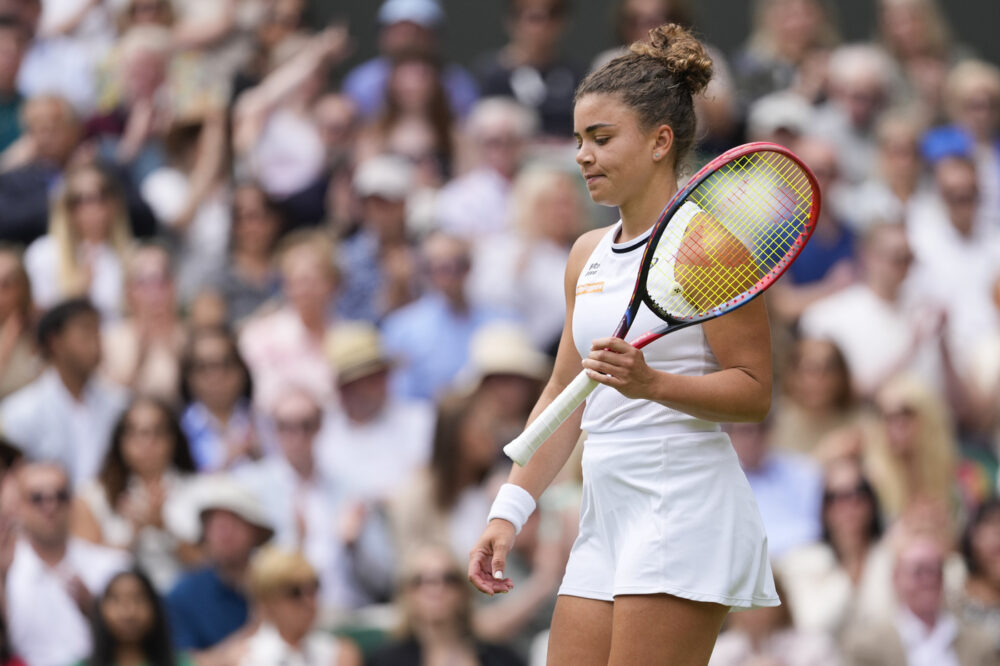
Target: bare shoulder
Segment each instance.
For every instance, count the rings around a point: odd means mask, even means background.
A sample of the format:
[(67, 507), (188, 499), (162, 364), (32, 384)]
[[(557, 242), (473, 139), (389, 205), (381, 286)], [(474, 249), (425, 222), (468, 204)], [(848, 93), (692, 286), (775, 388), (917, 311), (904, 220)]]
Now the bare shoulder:
[(567, 264), (567, 278), (572, 278), (574, 282), (582, 270), (583, 266), (601, 240), (611, 227), (607, 226), (588, 231), (582, 234), (574, 243), (571, 249)]

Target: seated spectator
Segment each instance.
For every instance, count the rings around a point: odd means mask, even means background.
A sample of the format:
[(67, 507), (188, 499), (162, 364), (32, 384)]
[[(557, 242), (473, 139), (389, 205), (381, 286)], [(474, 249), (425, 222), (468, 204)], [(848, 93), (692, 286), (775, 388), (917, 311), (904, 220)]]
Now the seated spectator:
[(236, 186), (233, 195), (228, 255), (223, 264), (209, 281), (206, 290), (217, 294), (225, 304), (227, 325), (236, 327), (254, 314), (260, 307), (280, 294), (280, 277), (274, 263), (275, 251), (282, 227), (282, 221), (276, 207), (259, 185), (247, 183)]
[(66, 298), (88, 296), (108, 321), (120, 316), (123, 306), (124, 265), (132, 240), (127, 210), (122, 192), (110, 172), (93, 165), (70, 168), (65, 177), (65, 182), (54, 203), (47, 234), (32, 243), (25, 252), (25, 266), (32, 281), (34, 302), (43, 310)]
[(505, 442), (499, 440), (497, 429), (498, 406), (479, 395), (443, 398), (439, 404), (434, 435), (432, 455), (428, 469), (417, 471), (394, 495), (390, 504), (390, 516), (396, 547), (402, 549), (408, 544), (422, 539), (449, 545), (455, 558), (466, 556), (475, 545), (485, 523), (496, 489), (490, 476), (501, 455), (500, 448)]
[(213, 471), (226, 470), (260, 457), (261, 449), (252, 404), (253, 386), (248, 367), (240, 354), (234, 337), (225, 328), (202, 328), (193, 330), (181, 362), (181, 394), (185, 406), (181, 418), (181, 425), (190, 445), (192, 457), (199, 471)]
[(901, 375), (886, 383), (875, 398), (880, 417), (864, 453), (865, 468), (878, 496), (885, 516), (892, 520), (914, 507), (928, 502), (947, 515), (954, 515), (956, 508), (956, 467), (958, 447), (947, 405), (931, 386), (912, 376)]
[(715, 644), (708, 666), (748, 666), (754, 664), (780, 664), (784, 666), (837, 666), (841, 663), (836, 645), (829, 636), (821, 632), (805, 630), (793, 621), (795, 607), (790, 604), (780, 579), (776, 576), (775, 583), (776, 590), (782, 602), (780, 606), (755, 608), (742, 612), (730, 614)]
[(571, 3), (562, 0), (516, 0), (506, 3), (505, 27), (510, 40), (497, 52), (483, 59), (476, 70), (483, 97), (505, 96), (514, 98), (521, 104), (536, 111), (540, 119), (540, 131), (543, 136), (564, 142), (571, 137), (573, 130), (573, 104), (575, 90), (586, 72), (584, 66), (561, 53), (559, 47), (568, 23)]
[(822, 497), (822, 482), (820, 472), (815, 462), (804, 456), (786, 451), (774, 450), (770, 436), (770, 423), (732, 423), (725, 426), (758, 505), (768, 538), (768, 553), (773, 558), (778, 558), (793, 548), (815, 541), (820, 535), (820, 505)]
[(141, 570), (135, 569), (116, 574), (110, 581), (95, 605), (96, 607), (91, 619), (94, 649), (88, 658), (78, 662), (76, 666), (106, 666), (112, 664), (148, 664), (152, 666), (192, 666), (190, 659), (182, 653), (176, 652), (173, 646), (163, 606), (151, 582)]
[(398, 638), (378, 650), (368, 662), (369, 666), (421, 666), (431, 654), (442, 660), (479, 666), (517, 666), (525, 663), (507, 648), (483, 642), (476, 637), (472, 623), (472, 591), (467, 583), (465, 572), (458, 564), (449, 547), (418, 542), (410, 547), (400, 573), (397, 598), (403, 612), (403, 619)]
[(299, 663), (320, 666), (361, 666), (361, 655), (356, 646), (350, 641), (316, 629), (319, 606), (318, 601), (321, 585), (314, 568), (301, 553), (272, 546), (261, 550), (253, 557), (248, 576), (248, 587), (260, 625), (243, 640), (240, 649), (242, 653), (237, 662), (238, 666), (269, 666), (286, 663)]
[(24, 98), (17, 87), (17, 75), (31, 36), (27, 28), (16, 15), (0, 14), (0, 164), (3, 160), (3, 152), (21, 136), (19, 117)]
[(821, 513), (822, 527), (822, 540), (795, 548), (777, 560), (775, 566), (784, 584), (783, 604), (788, 602), (796, 628), (838, 637), (851, 620), (860, 618), (883, 619), (890, 617), (894, 606), (894, 597), (890, 585), (891, 549), (882, 538), (883, 530), (878, 499), (871, 485), (853, 460), (832, 462), (826, 472)]
[(854, 398), (850, 374), (844, 356), (832, 341), (819, 339), (801, 338), (792, 343), (783, 373), (780, 395), (773, 411), (772, 441), (774, 448), (809, 454), (818, 454), (817, 446), (829, 433), (860, 423), (864, 413)]
[(555, 351), (565, 320), (565, 290), (563, 277), (571, 246), (580, 234), (591, 227), (588, 204), (577, 174), (549, 165), (539, 164), (526, 167), (515, 178), (510, 197), (511, 233), (487, 237), (473, 244), (473, 269), (469, 279), (470, 297), (473, 301), (515, 313), (527, 328), (531, 341), (538, 349)]
[(1000, 499), (993, 497), (979, 506), (969, 518), (961, 542), (961, 548), (968, 575), (962, 591), (954, 601), (953, 608), (959, 620), (979, 628), (994, 637), (996, 648), (1000, 651)]
[(507, 232), (510, 218), (509, 195), (513, 180), (520, 166), (528, 141), (535, 135), (538, 121), (531, 111), (513, 100), (505, 98), (487, 98), (477, 104), (463, 126), (462, 133), (470, 154), (464, 173), (441, 188), (434, 205), (434, 216), (442, 230), (472, 240)]
[(5, 606), (11, 643), (16, 653), (32, 666), (66, 666), (89, 655), (93, 647), (88, 622), (93, 598), (100, 594), (114, 574), (130, 567), (130, 557), (125, 553), (72, 537), (69, 530), (70, 506), (73, 498), (68, 473), (56, 463), (28, 463), (18, 471), (19, 499), (17, 513), (22, 534), (6, 579)]
[(4, 436), (21, 449), (29, 458), (59, 461), (69, 473), (75, 485), (96, 477), (109, 445), (111, 432), (124, 407), (125, 396), (121, 389), (102, 380), (96, 373), (101, 361), (98, 312), (90, 302), (82, 299), (73, 299), (54, 306), (39, 321), (37, 333), (39, 347), (49, 366), (38, 379), (7, 397), (0, 405), (0, 420)]
[(21, 254), (15, 247), (0, 245), (0, 400), (34, 380), (44, 367), (39, 355), (33, 334), (36, 319), (31, 292), (31, 285), (23, 264)]
[(977, 629), (957, 619), (944, 604), (944, 568), (945, 550), (936, 538), (920, 532), (906, 535), (898, 546), (894, 557), (892, 579), (900, 607), (893, 618), (884, 622), (860, 621), (849, 629), (843, 642), (845, 661), (852, 664), (959, 664), (963, 666), (996, 664), (995, 637), (980, 633)]
[(168, 616), (175, 647), (186, 650), (203, 651), (215, 646), (247, 624), (250, 609), (247, 598), (248, 568), (254, 550), (271, 539), (273, 531), (265, 508), (253, 493), (231, 478), (224, 476), (205, 476), (190, 487), (170, 509), (179, 530), (192, 529), (189, 516), (183, 515), (187, 509), (198, 517), (191, 536), (202, 544), (206, 561), (202, 567), (182, 575), (167, 597)]
[(400, 361), (394, 377), (393, 391), (398, 395), (418, 399), (434, 399), (450, 389), (462, 367), (467, 363), (469, 346), (472, 336), (483, 325), (500, 317), (500, 313), (486, 306), (469, 301), (466, 287), (471, 266), (469, 243), (455, 236), (439, 232), (431, 235), (422, 243), (421, 254), (428, 288), (420, 298), (388, 315), (382, 325), (385, 347), (390, 356)]
[(323, 339), (327, 330), (336, 320), (336, 297), (343, 279), (336, 261), (336, 248), (324, 233), (317, 231), (300, 231), (286, 236), (279, 251), (279, 267), (282, 275), (283, 303), (277, 310), (259, 315), (246, 323), (240, 332), (239, 345), (253, 376), (255, 388), (254, 400), (267, 410), (282, 386), (292, 383), (300, 384), (325, 401), (332, 398), (333, 373), (325, 361), (322, 350)]
[(91, 542), (130, 551), (161, 593), (168, 592), (184, 566), (199, 563), (200, 555), (192, 544), (186, 543), (168, 529), (162, 511), (173, 495), (181, 492), (195, 470), (185, 438), (172, 412), (164, 403), (149, 397), (134, 399), (119, 421), (111, 437), (111, 446), (96, 480), (85, 485), (80, 489), (74, 504), (72, 533)]
[(180, 358), (185, 344), (186, 332), (178, 311), (174, 283), (174, 269), (171, 255), (163, 245), (149, 243), (133, 248), (126, 261), (124, 287), (126, 307), (126, 317), (105, 327), (102, 331), (104, 372), (113, 381), (136, 392), (154, 396), (175, 405), (179, 402)]

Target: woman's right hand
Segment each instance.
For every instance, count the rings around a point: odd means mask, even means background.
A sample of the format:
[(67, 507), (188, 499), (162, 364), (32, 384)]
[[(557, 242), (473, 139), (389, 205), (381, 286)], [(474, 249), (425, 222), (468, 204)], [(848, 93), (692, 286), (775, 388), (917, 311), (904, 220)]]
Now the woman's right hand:
[(506, 558), (514, 543), (515, 531), (513, 524), (504, 519), (496, 518), (491, 520), (477, 544), (470, 553), (468, 576), (473, 585), (482, 592), (491, 595), (509, 592), (514, 585), (512, 580), (503, 576), (506, 566)]

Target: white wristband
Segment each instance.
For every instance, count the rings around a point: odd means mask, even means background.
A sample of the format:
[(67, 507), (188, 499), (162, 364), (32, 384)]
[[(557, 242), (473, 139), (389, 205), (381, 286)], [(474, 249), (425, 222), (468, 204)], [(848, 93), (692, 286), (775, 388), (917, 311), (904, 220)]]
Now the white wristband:
[(536, 507), (536, 503), (531, 494), (517, 484), (505, 483), (501, 487), (490, 509), (487, 522), (499, 518), (512, 522), (517, 535)]

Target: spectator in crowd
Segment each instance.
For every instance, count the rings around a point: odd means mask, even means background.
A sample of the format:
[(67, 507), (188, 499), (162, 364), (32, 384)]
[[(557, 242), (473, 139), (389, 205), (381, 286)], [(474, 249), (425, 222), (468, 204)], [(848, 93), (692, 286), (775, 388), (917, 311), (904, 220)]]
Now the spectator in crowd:
[(456, 236), (438, 232), (424, 239), (421, 255), (429, 289), (418, 299), (388, 315), (383, 322), (384, 341), (389, 354), (399, 360), (400, 365), (395, 375), (394, 391), (397, 395), (420, 399), (433, 399), (449, 389), (467, 360), (471, 337), (479, 327), (499, 317), (499, 312), (491, 307), (470, 302), (466, 290), (471, 264), (470, 248), (467, 242)]
[(176, 648), (201, 652), (213, 647), (247, 624), (250, 612), (247, 596), (249, 562), (255, 549), (270, 540), (273, 532), (266, 510), (254, 494), (232, 478), (224, 476), (207, 476), (202, 478), (177, 500), (180, 504), (175, 508), (179, 529), (190, 528), (180, 514), (185, 508), (197, 514), (196, 539), (202, 545), (206, 563), (199, 568), (182, 575), (167, 597), (168, 617)]
[(225, 470), (259, 457), (261, 450), (252, 406), (253, 386), (249, 370), (239, 351), (234, 338), (228, 330), (221, 328), (202, 328), (192, 332), (181, 362), (181, 393), (185, 406), (181, 419), (181, 426), (189, 442), (193, 459), (201, 472)]
[(93, 598), (101, 593), (111, 576), (131, 566), (128, 554), (72, 537), (70, 533), (70, 507), (73, 497), (68, 473), (55, 462), (26, 463), (17, 474), (18, 501), (17, 514), (22, 536), (17, 544), (5, 585), (5, 606), (12, 647), (30, 666), (65, 666), (87, 656), (93, 648), (88, 623)]
[(260, 625), (242, 641), (238, 666), (269, 666), (288, 662), (321, 666), (361, 666), (360, 650), (350, 640), (336, 637), (315, 628), (320, 609), (318, 601), (321, 585), (315, 569), (303, 555), (297, 552), (270, 546), (259, 551), (253, 558), (248, 575), (248, 587)]
[(252, 54), (246, 63), (237, 71), (233, 83), (233, 100), (246, 90), (259, 84), (288, 53), (300, 50), (308, 40), (306, 32), (305, 18), (306, 2), (302, 0), (281, 0), (265, 4), (262, 14), (254, 27)]
[(93, 164), (68, 169), (63, 187), (54, 204), (47, 234), (32, 243), (25, 253), (25, 265), (32, 282), (34, 302), (43, 310), (66, 298), (88, 296), (99, 309), (105, 319), (112, 320), (120, 315), (123, 305), (124, 262), (132, 240), (127, 209), (122, 192), (111, 173)]
[(446, 664), (449, 660), (479, 666), (516, 666), (525, 663), (507, 648), (490, 644), (477, 639), (474, 632), (471, 590), (465, 581), (466, 577), (448, 546), (423, 544), (417, 543), (408, 549), (406, 561), (401, 567), (397, 597), (403, 613), (400, 636), (383, 647), (373, 655), (368, 663), (372, 666), (417, 666), (433, 658)]
[(505, 26), (510, 40), (496, 53), (484, 58), (479, 64), (477, 72), (483, 96), (510, 96), (524, 106), (535, 110), (540, 120), (540, 135), (562, 142), (567, 141), (572, 133), (573, 95), (585, 72), (585, 67), (560, 53), (560, 42), (566, 27), (570, 8), (567, 0), (513, 0), (506, 3)]
[(955, 511), (956, 489), (955, 471), (958, 448), (947, 405), (931, 386), (916, 377), (904, 374), (896, 377), (885, 384), (874, 397), (881, 417), (872, 438), (865, 450), (865, 466), (877, 493), (885, 515), (891, 519), (898, 517), (912, 507), (928, 502), (946, 512)]
[(883, 528), (878, 499), (871, 484), (863, 475), (857, 461), (841, 460), (830, 464), (826, 471), (821, 512), (822, 530), (821, 540), (794, 549), (775, 562), (787, 592), (781, 598), (789, 604), (796, 628), (839, 637), (852, 618), (884, 619), (891, 616), (895, 601), (890, 584), (892, 561), (891, 549), (882, 538)]
[(175, 293), (172, 257), (166, 246), (149, 242), (134, 248), (126, 259), (124, 283), (126, 318), (105, 326), (102, 332), (104, 371), (113, 381), (136, 392), (155, 396), (175, 404), (179, 401), (180, 357), (185, 343), (186, 331), (178, 310)]
[(141, 181), (141, 195), (154, 212), (164, 235), (173, 243), (177, 263), (178, 287), (180, 302), (189, 303), (215, 270), (223, 264), (229, 232), (228, 190), (221, 178), (226, 150), (226, 121), (222, 111), (209, 111), (199, 116), (175, 118), (165, 132), (164, 140), (165, 162)]
[(435, 202), (435, 217), (441, 229), (471, 240), (504, 233), (509, 230), (510, 215), (509, 198), (512, 182), (519, 169), (526, 146), (536, 133), (537, 118), (530, 110), (513, 100), (502, 98), (487, 98), (477, 104), (466, 121), (463, 134), (470, 145), (471, 161), (467, 172), (449, 182), (441, 189)]
[(815, 64), (838, 40), (837, 31), (825, 4), (819, 0), (759, 0), (754, 3), (752, 31), (746, 43), (733, 58), (733, 70), (742, 103), (745, 107), (764, 95), (789, 88), (799, 77), (799, 70), (815, 71)]
[(74, 299), (57, 304), (40, 319), (37, 333), (39, 347), (49, 366), (39, 378), (6, 398), (0, 405), (0, 420), (4, 435), (31, 458), (60, 461), (76, 485), (95, 477), (108, 448), (111, 432), (124, 407), (125, 397), (121, 389), (106, 382), (96, 375), (101, 359), (98, 312), (90, 302), (83, 299)]
[(221, 266), (210, 280), (206, 290), (219, 296), (225, 304), (227, 324), (233, 326), (246, 320), (263, 305), (280, 294), (280, 276), (274, 264), (275, 251), (282, 228), (282, 222), (277, 208), (258, 184), (247, 182), (236, 186), (232, 200), (231, 225), (229, 233), (229, 251)]
[(839, 147), (840, 173), (847, 183), (857, 185), (873, 175), (875, 162), (875, 126), (880, 113), (893, 103), (893, 66), (887, 56), (876, 47), (863, 44), (840, 46), (831, 53), (827, 66), (829, 100), (816, 112), (810, 131), (829, 140)]
[(118, 33), (122, 35), (126, 34), (130, 28), (150, 25), (155, 26), (172, 27), (175, 18), (170, 0), (126, 0), (118, 13)]
[(351, 544), (344, 544), (337, 515), (344, 510), (344, 496), (339, 484), (327, 474), (317, 461), (317, 436), (323, 424), (323, 409), (312, 395), (295, 387), (288, 387), (277, 400), (270, 414), (277, 440), (277, 453), (238, 470), (235, 475), (255, 492), (267, 510), (275, 530), (275, 543), (284, 548), (301, 552), (315, 569), (322, 583), (320, 600), (322, 607), (343, 610), (359, 604), (354, 586), (351, 557), (356, 553), (359, 533)]
[(871, 397), (884, 382), (902, 370), (911, 369), (934, 383), (943, 377), (940, 349), (942, 317), (939, 306), (919, 288), (911, 274), (913, 257), (905, 228), (899, 224), (879, 223), (871, 227), (863, 234), (859, 251), (861, 274), (860, 281), (812, 304), (804, 310), (799, 321), (799, 331), (806, 337), (832, 340), (844, 354), (858, 395), (863, 398)]
[(341, 244), (344, 272), (344, 286), (338, 302), (338, 310), (345, 319), (377, 321), (415, 299), (419, 293), (415, 265), (417, 261), (412, 233), (407, 224), (408, 201), (416, 187), (416, 169), (401, 156), (379, 155), (360, 163), (354, 173), (353, 188), (360, 202), (360, 224), (353, 234), (344, 239)]
[(388, 499), (430, 460), (434, 421), (433, 406), (424, 402), (401, 399), (390, 395), (389, 386), (393, 365), (382, 346), (378, 331), (370, 323), (342, 323), (330, 332), (326, 344), (326, 353), (331, 365), (337, 368), (336, 388), (339, 400), (339, 409), (331, 410), (320, 438), (318, 456), (325, 473), (344, 490), (349, 503), (345, 511), (343, 538), (348, 542), (357, 540), (363, 532), (363, 526), (370, 520), (379, 520)]
[(819, 443), (829, 434), (843, 428), (859, 424), (864, 414), (854, 398), (849, 371), (844, 356), (833, 342), (823, 339), (801, 338), (791, 344), (783, 374), (779, 402), (775, 405), (771, 441), (776, 449), (814, 454)]
[(903, 538), (895, 553), (892, 577), (893, 586), (899, 601), (899, 609), (893, 618), (883, 622), (859, 622), (850, 629), (844, 640), (845, 658), (849, 664), (959, 664), (963, 666), (996, 664), (995, 638), (977, 633), (976, 629), (956, 619), (944, 603), (944, 560), (946, 551), (933, 536), (916, 532)]
[(770, 422), (760, 423), (733, 423), (725, 426), (758, 505), (768, 537), (768, 552), (771, 557), (779, 558), (793, 548), (815, 541), (821, 534), (820, 513), (819, 509), (822, 497), (822, 478), (817, 465), (805, 456), (785, 451), (774, 450), (770, 436)]
[(395, 495), (391, 504), (391, 515), (395, 542), (398, 549), (421, 539), (449, 545), (455, 558), (466, 555), (476, 543), (487, 515), (499, 481), (489, 477), (499, 459), (502, 442), (498, 440), (497, 425), (498, 410), (493, 402), (474, 395), (454, 398), (444, 398), (439, 401), (431, 460), (428, 468), (416, 474)]
[(151, 666), (194, 666), (185, 654), (175, 652), (166, 619), (165, 610), (151, 582), (141, 570), (134, 569), (116, 574), (109, 582), (98, 600), (91, 618), (93, 641), (93, 650), (87, 659), (77, 662), (77, 666), (106, 666), (112, 664), (147, 664)]
[(979, 628), (995, 638), (994, 644), (1000, 651), (1000, 499), (994, 497), (981, 504), (969, 518), (961, 540), (961, 548), (968, 575), (961, 594), (954, 602), (953, 607), (959, 620)]
[(2, 14), (0, 18), (0, 164), (3, 160), (3, 152), (21, 136), (21, 129), (19, 120), (20, 112), (24, 99), (17, 86), (17, 75), (30, 38), (26, 27), (20, 21), (16, 15)]
[(118, 422), (111, 436), (111, 445), (97, 479), (81, 487), (74, 502), (72, 529), (73, 534), (88, 541), (132, 552), (160, 592), (169, 591), (185, 565), (197, 564), (201, 556), (193, 545), (185, 542), (169, 530), (164, 519), (164, 507), (174, 495), (181, 493), (195, 469), (183, 432), (169, 407), (160, 401), (146, 396), (134, 399)]
[(342, 282), (335, 246), (324, 233), (317, 231), (300, 231), (285, 237), (279, 250), (279, 267), (282, 276), (283, 304), (276, 310), (259, 316), (247, 322), (240, 332), (239, 345), (253, 376), (255, 387), (255, 402), (267, 409), (283, 384), (298, 383), (325, 401), (332, 398), (332, 371), (325, 362), (322, 350), (324, 335), (336, 320), (336, 298)]
[[(842, 218), (838, 207), (825, 200), (820, 212), (815, 230), (808, 243), (769, 296), (775, 313), (787, 324), (793, 324), (809, 305), (852, 284), (856, 278), (856, 236), (847, 220)], [(839, 185), (838, 166), (838, 147), (832, 142), (814, 137), (804, 137), (795, 143), (796, 152), (812, 171), (823, 194), (835, 194)]]
[(775, 663), (784, 666), (836, 666), (841, 663), (839, 653), (830, 637), (822, 633), (801, 628), (794, 621), (794, 606), (790, 603), (780, 579), (776, 577), (775, 583), (778, 594), (782, 601), (781, 606), (756, 608), (743, 612), (731, 614), (723, 631), (717, 640), (709, 662), (709, 666), (738, 666)]
[(23, 264), (21, 254), (15, 247), (0, 244), (0, 400), (34, 380), (42, 370), (42, 362), (35, 343), (33, 332), (36, 319), (29, 278)]
[[(577, 237), (591, 226), (588, 219), (589, 209), (577, 176), (561, 168), (544, 164), (533, 164), (522, 170), (515, 179), (510, 196), (511, 233), (486, 239), (473, 245), (473, 270), (469, 279), (471, 300), (516, 313), (527, 329), (535, 347), (545, 350), (554, 350), (558, 343), (565, 317), (565, 289), (563, 275), (570, 248)], [(531, 299), (523, 298), (526, 293), (534, 294)]]
[[(384, 108), (384, 95), (390, 72), (392, 59), (403, 53), (416, 52), (437, 56), (440, 50), (440, 31), (446, 15), (436, 0), (385, 0), (379, 9), (377, 18), (379, 24), (378, 45), (379, 55), (358, 65), (349, 72), (343, 81), (342, 90), (356, 102), (363, 117), (371, 118)], [(459, 65), (449, 63), (443, 67), (442, 78), (453, 113), (462, 118), (468, 113), (478, 97), (477, 85), (473, 77)]]

